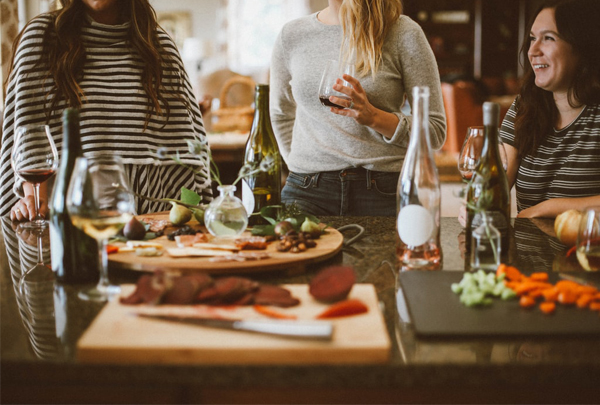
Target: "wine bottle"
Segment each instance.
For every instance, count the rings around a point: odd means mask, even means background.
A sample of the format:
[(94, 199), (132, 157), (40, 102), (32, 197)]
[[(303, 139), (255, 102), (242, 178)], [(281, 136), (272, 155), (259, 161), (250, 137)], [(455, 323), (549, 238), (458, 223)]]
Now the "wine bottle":
[(441, 195), (439, 177), (430, 145), (429, 128), (429, 87), (413, 87), (413, 120), (409, 144), (399, 180), (397, 204), (397, 229), (399, 240), (397, 247), (397, 256), (405, 269), (428, 269), (433, 270), (441, 268), (442, 256), (440, 237), (440, 205)]
[(64, 283), (78, 283), (95, 282), (99, 279), (98, 264), (98, 249), (96, 241), (74, 226), (68, 213), (66, 201), (69, 182), (74, 168), (76, 158), (83, 156), (79, 130), (79, 114), (77, 109), (66, 109), (63, 114), (63, 135), (60, 165), (50, 200), (50, 236), (52, 268), (55, 272), (57, 281)]
[(469, 185), (467, 193), (467, 247), (470, 247), (472, 231), (482, 224), (485, 216), (491, 219), (492, 224), (501, 234), (501, 250), (503, 254), (508, 248), (508, 239), (511, 214), (510, 194), (507, 176), (503, 166), (499, 149), (499, 113), (500, 109), (498, 103), (486, 102), (483, 105), (484, 137), (480, 161), (476, 169), (472, 180)]
[(256, 87), (255, 106), (255, 113), (249, 137), (246, 145), (244, 162), (245, 166), (257, 169), (264, 169), (242, 180), (242, 200), (249, 217), (249, 225), (268, 223), (258, 214), (264, 206), (277, 205), (281, 203), (281, 158), (272, 127), (269, 112), (269, 85), (259, 83)]

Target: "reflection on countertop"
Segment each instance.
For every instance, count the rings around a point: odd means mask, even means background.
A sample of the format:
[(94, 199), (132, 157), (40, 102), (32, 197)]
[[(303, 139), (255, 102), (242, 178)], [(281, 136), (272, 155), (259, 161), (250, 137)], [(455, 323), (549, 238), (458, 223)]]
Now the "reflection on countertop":
[[(308, 283), (315, 272), (328, 265), (339, 264), (353, 266), (359, 283), (372, 283), (377, 291), (392, 344), (391, 358), (387, 363), (376, 365), (337, 366), (331, 365), (237, 367), (204, 365), (177, 367), (165, 365), (84, 365), (77, 361), (75, 347), (78, 339), (103, 306), (78, 300), (75, 293), (83, 286), (53, 284), (45, 288), (26, 288), (23, 295), (15, 288), (24, 268), (37, 261), (37, 248), (17, 235), (9, 219), (2, 220), (4, 237), (2, 251), (1, 295), (2, 337), (1, 345), (3, 396), (22, 390), (24, 377), (31, 386), (42, 387), (57, 381), (62, 385), (83, 387), (70, 393), (71, 398), (98, 384), (110, 387), (134, 380), (136, 389), (164, 390), (161, 402), (180, 402), (184, 391), (184, 401), (198, 401), (201, 393), (209, 396), (201, 398), (209, 402), (217, 400), (217, 393), (227, 401), (236, 402), (235, 393), (263, 393), (258, 402), (280, 398), (275, 394), (279, 389), (300, 401), (331, 402), (330, 391), (341, 402), (400, 402), (401, 394), (418, 402), (451, 402), (447, 394), (458, 400), (468, 401), (473, 390), (514, 402), (518, 399), (507, 394), (514, 387), (539, 387), (535, 397), (541, 401), (566, 400), (568, 387), (575, 384), (581, 388), (578, 395), (588, 395), (595, 390), (600, 369), (600, 346), (595, 339), (573, 338), (511, 338), (422, 339), (416, 336), (403, 302), (397, 279), (398, 271), (395, 254), (395, 221), (389, 218), (369, 217), (326, 217), (321, 220), (335, 228), (355, 222), (365, 228), (365, 236), (326, 262), (311, 265), (303, 272), (253, 273), (252, 278), (269, 283)], [(513, 264), (526, 271), (557, 271), (568, 249), (530, 220), (516, 219), (510, 257)], [(455, 218), (442, 218), (443, 270), (464, 271), (465, 261), (459, 248), (459, 235), (463, 231)], [(111, 281), (134, 283), (140, 273), (111, 269)], [(569, 270), (578, 271), (576, 263), (569, 262)], [(485, 402), (492, 397), (478, 397), (477, 402)], [(150, 396), (142, 396), (139, 401), (150, 401)], [(445, 386), (452, 391), (434, 390)], [(35, 382), (26, 377), (35, 373)], [(581, 401), (592, 397), (578, 396)], [(101, 402), (109, 397), (96, 397)], [(44, 250), (44, 261), (49, 260)]]

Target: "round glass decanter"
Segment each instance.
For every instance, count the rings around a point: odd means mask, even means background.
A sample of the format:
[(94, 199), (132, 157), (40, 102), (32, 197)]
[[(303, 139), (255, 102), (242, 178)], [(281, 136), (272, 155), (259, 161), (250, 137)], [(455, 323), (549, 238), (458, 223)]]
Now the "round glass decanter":
[(472, 232), (471, 251), (471, 269), (496, 270), (500, 263), (501, 247), (501, 235), (497, 228), (493, 226), (492, 218), (486, 215), (482, 215), (482, 223)]
[(204, 217), (205, 225), (210, 233), (217, 237), (235, 237), (244, 232), (248, 224), (248, 217), (247, 212), (241, 200), (234, 195), (236, 187), (232, 185), (224, 185), (216, 187), (220, 194), (216, 199), (211, 202), (205, 212)]

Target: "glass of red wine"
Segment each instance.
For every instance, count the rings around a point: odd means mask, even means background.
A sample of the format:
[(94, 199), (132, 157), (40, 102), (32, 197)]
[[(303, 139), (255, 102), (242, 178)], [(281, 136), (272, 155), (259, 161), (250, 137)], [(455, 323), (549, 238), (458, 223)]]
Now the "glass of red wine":
[(586, 208), (582, 217), (579, 228), (577, 239), (577, 245), (576, 256), (581, 266), (588, 271), (600, 271), (600, 206)]
[(36, 124), (34, 125), (17, 125), (15, 128), (15, 138), (11, 155), (11, 165), (18, 178), (25, 182), (32, 184), (34, 189), (35, 207), (35, 218), (30, 222), (23, 223), (19, 226), (26, 228), (41, 228), (46, 227), (48, 223), (40, 213), (40, 203), (39, 192), (40, 184), (51, 178), (56, 172), (59, 161), (57, 149), (48, 126)]
[(343, 80), (342, 77), (345, 74), (355, 77), (355, 67), (353, 64), (340, 62), (336, 60), (329, 60), (323, 73), (318, 93), (321, 104), (327, 107), (343, 108), (347, 108), (347, 106), (334, 103), (330, 99), (331, 96), (337, 97), (346, 100), (350, 103), (350, 97), (333, 89), (333, 87), (336, 83), (338, 79), (342, 80), (342, 86), (352, 87), (348, 82)]

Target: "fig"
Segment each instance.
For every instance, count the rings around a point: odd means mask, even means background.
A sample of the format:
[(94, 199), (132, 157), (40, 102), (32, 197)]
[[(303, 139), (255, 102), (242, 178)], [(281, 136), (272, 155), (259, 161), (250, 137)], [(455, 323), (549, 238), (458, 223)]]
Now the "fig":
[(172, 206), (169, 215), (169, 219), (173, 225), (179, 226), (184, 224), (191, 220), (192, 216), (192, 211), (185, 207), (174, 202), (171, 202)]
[(205, 210), (203, 209), (193, 209), (195, 208), (191, 209), (191, 210), (195, 219), (197, 220), (200, 225), (204, 225), (204, 218)]
[(146, 233), (146, 229), (144, 225), (138, 220), (133, 216), (130, 221), (124, 226), (123, 230), (123, 234), (127, 239), (132, 240), (140, 240), (144, 239)]
[(322, 232), (321, 228), (320, 228), (319, 224), (316, 223), (308, 219), (308, 217), (307, 216), (299, 229), (303, 232), (309, 233), (313, 238), (319, 238)]
[(275, 225), (274, 231), (275, 235), (280, 236), (286, 235), (289, 231), (293, 231), (294, 229), (293, 225), (288, 221), (281, 221)]

